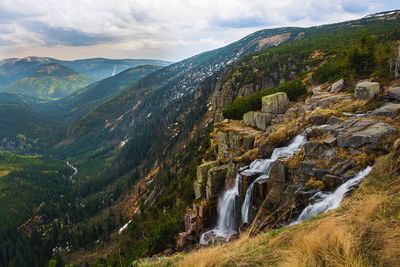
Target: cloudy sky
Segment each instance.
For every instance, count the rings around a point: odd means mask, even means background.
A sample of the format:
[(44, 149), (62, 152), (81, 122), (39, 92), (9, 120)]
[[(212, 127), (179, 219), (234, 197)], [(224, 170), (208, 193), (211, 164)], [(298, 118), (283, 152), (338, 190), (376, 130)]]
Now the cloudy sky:
[(176, 61), (204, 51), (223, 46), (259, 29), (287, 26), (307, 26), (323, 24), (359, 18), (367, 14), (394, 9), (400, 9), (400, 0), (196, 0), (34, 0), (0, 0), (0, 58), (21, 57), (32, 55), (41, 56), (48, 56), (66, 59), (97, 57), (128, 58), (155, 58)]

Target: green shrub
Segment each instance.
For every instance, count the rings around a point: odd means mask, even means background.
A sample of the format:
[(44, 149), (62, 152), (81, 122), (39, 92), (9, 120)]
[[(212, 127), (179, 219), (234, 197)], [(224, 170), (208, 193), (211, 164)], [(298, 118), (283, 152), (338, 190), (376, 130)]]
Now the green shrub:
[(261, 108), (261, 98), (264, 96), (272, 94), (276, 92), (276, 90), (271, 88), (269, 88), (254, 93), (250, 95), (243, 97), (238, 97), (223, 110), (223, 114), (224, 118), (241, 120), (244, 114), (247, 112), (255, 110), (260, 110)]
[(301, 96), (307, 93), (307, 88), (301, 81), (297, 80), (293, 80), (293, 81), (286, 82), (279, 85), (278, 91), (281, 92), (285, 92), (287, 95), (290, 101), (295, 101)]
[(332, 62), (327, 62), (315, 70), (312, 76), (313, 81), (318, 84), (321, 84), (327, 82), (334, 82), (339, 79), (344, 78), (347, 72), (347, 67), (345, 63), (344, 62), (336, 61), (330, 61)]

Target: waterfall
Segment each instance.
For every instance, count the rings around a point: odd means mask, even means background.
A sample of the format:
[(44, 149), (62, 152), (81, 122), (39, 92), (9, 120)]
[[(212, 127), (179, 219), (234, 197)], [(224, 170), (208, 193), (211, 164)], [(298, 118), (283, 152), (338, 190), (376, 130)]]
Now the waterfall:
[(245, 215), (247, 221), (248, 219), (248, 211), (250, 204), (252, 190), (255, 182), (267, 178), (266, 174), (269, 172), (270, 164), (277, 159), (284, 157), (289, 157), (299, 150), (301, 146), (306, 140), (305, 135), (297, 135), (287, 147), (277, 148), (274, 150), (270, 159), (257, 159), (250, 164), (249, 169), (245, 170), (241, 173), (238, 173), (235, 180), (234, 186), (229, 189), (219, 198), (217, 207), (218, 219), (217, 226), (213, 229), (202, 234), (200, 240), (200, 244), (206, 245), (213, 239), (221, 239), (227, 241), (235, 234), (237, 233), (237, 220), (235, 204), (236, 198), (239, 194), (239, 183), (241, 175), (247, 172), (256, 173), (260, 173), (260, 175), (249, 187), (246, 193), (245, 203), (243, 203), (241, 213)]
[(274, 149), (270, 159), (258, 160), (254, 161), (250, 166), (250, 169), (245, 171), (258, 172), (263, 173), (259, 177), (255, 179), (255, 181), (250, 184), (246, 192), (245, 199), (242, 205), (241, 210), (241, 215), (242, 223), (250, 223), (249, 212), (253, 190), (254, 184), (259, 181), (263, 180), (268, 179), (268, 175), (270, 170), (271, 163), (281, 158), (286, 158), (290, 157), (296, 153), (306, 141), (305, 135), (297, 135), (288, 146)]
[(332, 193), (324, 193), (320, 192), (316, 194), (313, 198), (318, 198), (318, 201), (314, 203), (307, 206), (301, 213), (296, 221), (291, 224), (296, 224), (302, 221), (306, 220), (319, 214), (324, 212), (338, 208), (345, 195), (361, 182), (361, 180), (370, 174), (372, 167), (368, 166), (368, 167), (361, 171), (356, 175), (340, 186)]
[(111, 76), (115, 76), (116, 74), (117, 65), (115, 65)]

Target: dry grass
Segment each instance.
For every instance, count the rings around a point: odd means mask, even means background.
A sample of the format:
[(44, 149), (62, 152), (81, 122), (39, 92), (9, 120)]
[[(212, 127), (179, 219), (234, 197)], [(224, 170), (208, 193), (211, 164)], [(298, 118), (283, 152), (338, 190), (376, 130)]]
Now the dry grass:
[(345, 200), (341, 208), (329, 213), (324, 214), (295, 226), (264, 232), (252, 238), (244, 235), (238, 240), (228, 244), (202, 249), (186, 254), (180, 254), (153, 262), (143, 262), (142, 266), (305, 266), (400, 266), (400, 150), (398, 146), (396, 150), (387, 156), (378, 159), (371, 174), (358, 190)]

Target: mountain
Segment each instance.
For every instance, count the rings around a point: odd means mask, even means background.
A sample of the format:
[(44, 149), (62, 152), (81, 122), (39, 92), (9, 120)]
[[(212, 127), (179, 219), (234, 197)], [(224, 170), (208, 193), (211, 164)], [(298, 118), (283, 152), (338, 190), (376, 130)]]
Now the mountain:
[(112, 76), (132, 67), (149, 64), (161, 66), (167, 66), (169, 62), (156, 60), (134, 59), (104, 59), (100, 58), (66, 61), (44, 57), (27, 57), (20, 59), (6, 59), (0, 61), (0, 91), (26, 95), (36, 97), (45, 100), (55, 100), (63, 98), (67, 96), (81, 88), (85, 87), (91, 83)]
[(113, 76), (94, 83), (77, 91), (76, 92), (61, 100), (52, 104), (57, 106), (57, 108), (61, 109), (64, 114), (72, 113), (74, 117), (87, 113), (92, 108), (100, 105), (119, 93), (126, 88), (133, 85), (137, 81), (162, 67), (154, 65), (141, 65), (136, 67), (125, 70)]
[[(81, 89), (63, 100), (44, 104), (28, 97), (8, 95), (4, 105), (13, 104), (25, 110), (18, 116), (27, 118), (23, 125), (42, 120), (52, 126), (40, 137), (46, 141), (36, 152), (48, 155), (49, 166), (39, 171), (50, 175), (57, 190), (51, 192), (47, 183), (42, 186), (51, 196), (41, 193), (42, 208), (33, 210), (28, 224), (21, 225), (20, 231), (1, 232), (1, 251), (7, 262), (19, 266), (46, 265), (52, 256), (51, 263), (65, 261), (78, 266), (86, 264), (101, 265), (157, 264), (185, 260), (186, 256), (160, 259), (158, 256), (196, 247), (202, 233), (220, 221), (217, 209), (219, 199), (230, 201), (224, 203), (228, 221), (229, 238), (235, 238), (241, 230), (248, 229), (245, 223), (239, 228), (241, 209), (228, 208), (248, 202), (249, 223), (256, 222), (250, 229), (254, 234), (264, 230), (273, 237), (285, 230), (268, 230), (291, 222), (304, 208), (313, 203), (313, 196), (329, 196), (338, 186), (353, 179), (357, 173), (373, 163), (383, 154), (393, 152), (396, 160), (398, 146), (393, 145), (400, 124), (397, 103), (385, 92), (392, 86), (399, 86), (393, 74), (399, 72), (393, 63), (400, 60), (397, 49), (400, 38), (400, 12), (389, 12), (353, 21), (307, 28), (292, 27), (258, 31), (230, 45), (160, 68), (147, 66), (131, 69)], [(257, 180), (259, 171), (256, 167), (266, 164), (276, 148), (288, 146), (295, 136), (297, 141), (275, 161), (269, 181)], [(5, 162), (5, 178), (15, 175), (8, 185), (31, 178), (29, 171), (32, 167), (10, 166), (10, 154), (0, 159)], [(366, 96), (375, 96), (368, 102), (357, 98), (355, 88), (360, 80), (378, 81), (385, 90), (379, 94), (375, 83), (359, 86)], [(381, 228), (354, 236), (365, 240), (380, 232)], [(380, 250), (368, 245), (373, 250), (371, 263), (386, 264), (377, 257)], [(383, 192), (379, 192), (376, 197), (368, 200), (372, 213)], [(390, 214), (379, 214), (378, 218), (395, 218), (397, 202)], [(212, 233), (205, 237), (218, 243), (225, 240), (225, 235), (218, 239)], [(355, 222), (362, 210), (356, 209), (349, 221)], [(73, 177), (62, 166), (66, 160), (74, 173)], [(255, 253), (254, 263), (262, 265), (262, 257)], [(220, 258), (217, 252), (211, 263), (217, 266)], [(249, 173), (238, 172), (253, 162)], [(251, 184), (255, 191), (249, 191), (250, 200), (246, 202), (247, 192)], [(282, 235), (283, 247), (287, 249), (286, 235)], [(39, 251), (27, 249), (42, 246), (47, 248)], [(397, 238), (388, 252), (395, 251)], [(30, 158), (17, 158), (23, 162), (31, 162)], [(26, 130), (16, 138), (23, 140)], [(29, 188), (19, 189), (25, 196)], [(394, 225), (386, 222), (385, 231)], [(363, 255), (361, 246), (355, 255)], [(224, 265), (236, 264), (228, 259)], [(194, 265), (201, 261), (195, 259), (190, 262)], [(374, 179), (373, 185), (379, 184), (379, 179)], [(154, 255), (153, 259), (139, 259)], [(60, 196), (58, 189), (67, 193)], [(4, 127), (13, 122), (4, 121)], [(39, 119), (29, 118), (32, 113)], [(61, 170), (57, 175), (52, 168)]]
[(47, 100), (58, 99), (70, 94), (80, 88), (89, 84), (92, 80), (88, 77), (79, 73), (74, 70), (57, 63), (52, 62), (46, 58), (39, 58), (29, 57), (24, 59), (14, 60), (4, 60), (0, 66), (0, 91), (31, 96)]
[(79, 72), (87, 75), (98, 81), (117, 74), (123, 71), (137, 66), (146, 65), (167, 66), (171, 64), (171, 62), (159, 60), (143, 59), (117, 59), (95, 58), (89, 59), (82, 59), (70, 61), (51, 59), (55, 62), (75, 70)]

